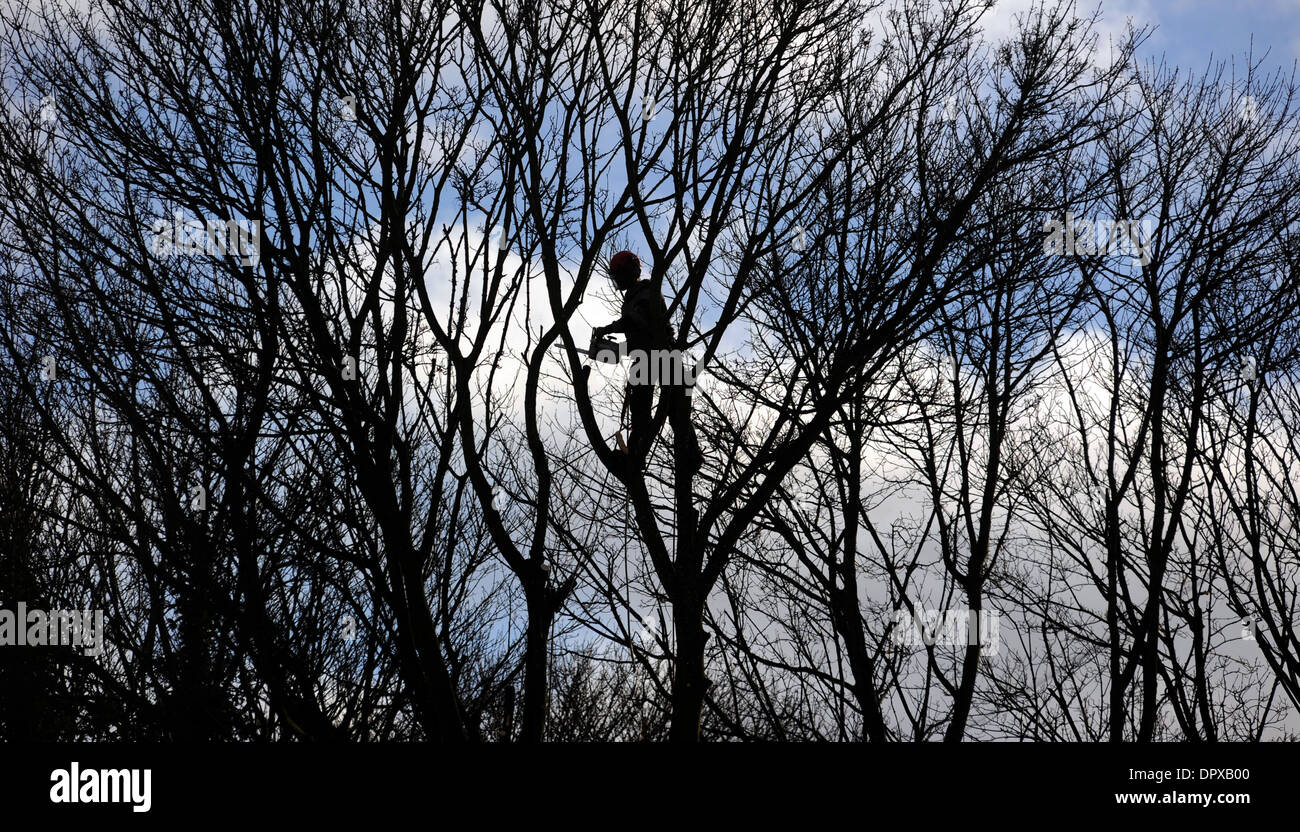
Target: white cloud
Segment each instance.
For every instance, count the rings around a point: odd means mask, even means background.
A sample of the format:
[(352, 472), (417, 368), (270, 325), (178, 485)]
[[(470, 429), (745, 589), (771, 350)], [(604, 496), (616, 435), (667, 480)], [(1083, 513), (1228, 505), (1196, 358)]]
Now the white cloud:
[[(1104, 66), (1108, 63), (1112, 44), (1118, 44), (1123, 40), (1130, 21), (1137, 27), (1148, 25), (1153, 26), (1158, 23), (1156, 11), (1149, 0), (1117, 0), (1100, 5), (1102, 13), (1095, 30), (1099, 38), (1094, 58), (1097, 63)], [(993, 41), (998, 41), (1011, 37), (1016, 30), (1018, 18), (1028, 13), (1036, 6), (1041, 5), (1042, 0), (999, 0), (996, 6), (981, 18), (980, 24), (986, 36)], [(1081, 17), (1090, 16), (1095, 7), (1084, 3), (1077, 8), (1076, 13)]]

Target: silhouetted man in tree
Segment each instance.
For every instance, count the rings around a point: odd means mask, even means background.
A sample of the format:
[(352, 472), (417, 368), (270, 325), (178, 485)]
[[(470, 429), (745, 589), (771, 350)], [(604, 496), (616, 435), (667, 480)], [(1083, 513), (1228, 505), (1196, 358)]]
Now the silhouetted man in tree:
[(642, 464), (653, 440), (652, 419), (653, 387), (661, 387), (661, 398), (667, 397), (669, 419), (674, 435), (674, 444), (681, 452), (681, 459), (692, 472), (699, 469), (702, 460), (693, 425), (690, 420), (690, 398), (686, 395), (685, 368), (680, 354), (674, 347), (674, 336), (663, 295), (651, 280), (640, 280), (641, 265), (637, 256), (628, 250), (614, 255), (609, 264), (609, 277), (624, 294), (620, 318), (608, 326), (595, 328), (597, 338), (610, 333), (624, 333), (632, 364), (626, 395), (626, 406), (630, 413), (629, 454), (638, 464)]

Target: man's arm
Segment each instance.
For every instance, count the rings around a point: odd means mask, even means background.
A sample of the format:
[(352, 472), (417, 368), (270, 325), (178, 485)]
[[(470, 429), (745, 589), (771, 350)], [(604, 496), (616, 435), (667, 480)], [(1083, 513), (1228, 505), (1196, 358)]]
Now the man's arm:
[(671, 331), (667, 322), (667, 314), (662, 295), (657, 292), (652, 292), (648, 285), (638, 284), (624, 299), (621, 316), (614, 322), (604, 327), (597, 328), (593, 333), (598, 337), (605, 334), (638, 332), (648, 336), (657, 338), (660, 330)]
[(600, 337), (612, 333), (626, 333), (628, 325), (625, 316), (621, 316), (619, 319), (603, 327), (596, 327), (593, 332), (596, 337)]

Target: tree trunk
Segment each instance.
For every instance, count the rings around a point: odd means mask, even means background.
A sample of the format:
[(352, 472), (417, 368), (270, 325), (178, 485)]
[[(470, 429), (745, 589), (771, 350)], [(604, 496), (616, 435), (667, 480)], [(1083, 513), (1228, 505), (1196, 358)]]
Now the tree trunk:
[(705, 671), (704, 648), (707, 637), (703, 625), (703, 605), (694, 599), (674, 601), (673, 616), (676, 635), (676, 663), (672, 685), (672, 713), (669, 739), (674, 742), (699, 742), (703, 707), (708, 683)]
[(534, 593), (528, 593), (528, 626), (525, 645), (525, 668), (522, 723), (520, 741), (527, 743), (539, 743), (543, 741), (547, 711), (549, 656), (549, 632), (553, 616), (543, 586), (541, 599), (536, 598)]

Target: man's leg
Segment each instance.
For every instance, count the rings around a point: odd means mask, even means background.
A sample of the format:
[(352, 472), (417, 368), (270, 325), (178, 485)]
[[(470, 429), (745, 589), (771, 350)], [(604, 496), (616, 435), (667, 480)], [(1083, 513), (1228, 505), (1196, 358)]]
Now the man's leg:
[(703, 458), (691, 416), (692, 398), (686, 395), (684, 385), (674, 385), (662, 388), (662, 395), (669, 396), (669, 417), (674, 436), (674, 446), (687, 469), (694, 473), (702, 466)]
[(631, 456), (639, 462), (643, 460), (648, 453), (652, 437), (651, 432), (653, 387), (648, 384), (628, 384), (626, 393), (631, 423), (628, 446)]

